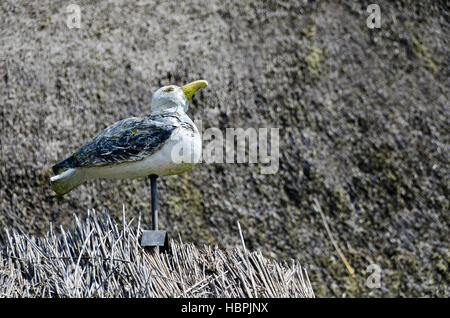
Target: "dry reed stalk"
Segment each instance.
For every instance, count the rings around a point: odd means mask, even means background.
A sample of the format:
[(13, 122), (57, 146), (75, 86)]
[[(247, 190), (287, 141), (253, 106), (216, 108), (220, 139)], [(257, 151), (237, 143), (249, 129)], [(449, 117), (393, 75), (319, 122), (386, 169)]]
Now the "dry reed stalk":
[(139, 241), (142, 231), (139, 218), (137, 227), (133, 227), (133, 220), (127, 224), (123, 208), (122, 222), (118, 225), (108, 214), (89, 211), (87, 219), (83, 223), (74, 215), (74, 227), (67, 230), (61, 227), (60, 234), (56, 234), (51, 226), (49, 232), (43, 237), (35, 238), (16, 231), (5, 230), (6, 243), (0, 247), (0, 297), (315, 297), (305, 269), (295, 262), (289, 265), (283, 264), (264, 258), (261, 252), (249, 252), (245, 247), (242, 231), (238, 225), (244, 251), (236, 248), (225, 251), (207, 246), (199, 249), (193, 245), (171, 240), (168, 252), (163, 254), (155, 253), (150, 254), (140, 247)]

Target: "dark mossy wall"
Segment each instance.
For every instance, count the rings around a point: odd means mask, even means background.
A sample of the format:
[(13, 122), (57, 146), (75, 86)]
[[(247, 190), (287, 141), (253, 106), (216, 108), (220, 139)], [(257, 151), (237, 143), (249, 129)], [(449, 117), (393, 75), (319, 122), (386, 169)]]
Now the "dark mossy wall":
[[(240, 221), (248, 248), (278, 259), (296, 258), (307, 267), (317, 296), (449, 296), (449, 122), (448, 9), (443, 1), (377, 1), (381, 9), (381, 28), (371, 30), (366, 25), (368, 1), (196, 1), (190, 2), (138, 1), (77, 1), (81, 8), (81, 29), (69, 29), (66, 24), (68, 1), (0, 1), (1, 209), (0, 228), (12, 227), (34, 234), (45, 233), (50, 223), (68, 225), (74, 212), (82, 218), (89, 208), (107, 209), (118, 218), (125, 204), (129, 219), (142, 214), (144, 224), (150, 225), (149, 180), (92, 181), (61, 198), (54, 197), (49, 187), (52, 165), (72, 153), (91, 137), (119, 119), (148, 114), (151, 94), (161, 86), (171, 84), (181, 85), (196, 79), (207, 79), (210, 85), (194, 96), (188, 115), (202, 120), (203, 128), (216, 127), (224, 132), (227, 127), (280, 128), (280, 166), (277, 174), (260, 175), (260, 166), (251, 164), (200, 164), (186, 174), (160, 179), (160, 225), (184, 241), (228, 247), (240, 244), (236, 222)], [(332, 245), (319, 215), (313, 208), (314, 199), (318, 200), (337, 242), (356, 273), (355, 279), (350, 276)], [(382, 269), (381, 288), (368, 289), (366, 267), (377, 263)]]

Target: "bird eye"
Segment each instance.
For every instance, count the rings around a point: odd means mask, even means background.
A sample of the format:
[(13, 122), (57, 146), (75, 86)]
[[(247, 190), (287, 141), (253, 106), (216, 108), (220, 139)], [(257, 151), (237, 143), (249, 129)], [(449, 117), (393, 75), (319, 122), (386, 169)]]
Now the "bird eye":
[(164, 92), (171, 92), (175, 89), (172, 87), (170, 87), (166, 89), (165, 88)]

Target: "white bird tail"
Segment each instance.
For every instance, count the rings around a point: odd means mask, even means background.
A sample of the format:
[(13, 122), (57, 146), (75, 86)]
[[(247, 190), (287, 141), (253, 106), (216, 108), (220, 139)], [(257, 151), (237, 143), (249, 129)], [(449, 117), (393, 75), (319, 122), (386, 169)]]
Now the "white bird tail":
[(86, 177), (84, 172), (75, 168), (71, 168), (58, 175), (51, 177), (50, 181), (52, 189), (59, 195), (62, 195), (70, 191), (86, 181)]

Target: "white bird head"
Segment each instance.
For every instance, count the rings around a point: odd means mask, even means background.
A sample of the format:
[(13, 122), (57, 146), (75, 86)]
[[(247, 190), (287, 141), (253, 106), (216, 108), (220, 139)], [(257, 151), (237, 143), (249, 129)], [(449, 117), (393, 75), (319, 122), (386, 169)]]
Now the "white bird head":
[(191, 99), (195, 92), (204, 87), (208, 86), (207, 81), (203, 80), (198, 80), (180, 87), (175, 85), (171, 85), (162, 87), (155, 92), (152, 96), (150, 104), (151, 109), (151, 113), (157, 113), (165, 111), (172, 111), (181, 110), (181, 109), (185, 112), (187, 112), (189, 105)]

